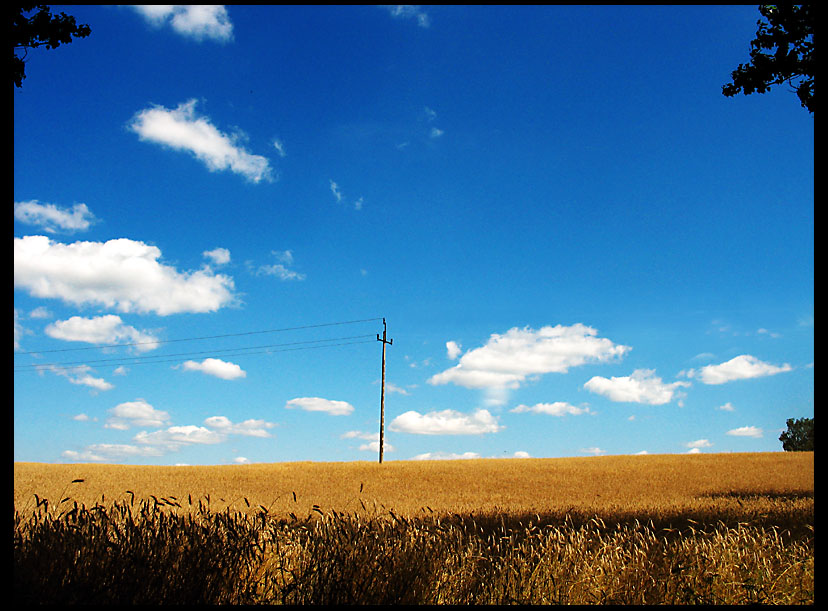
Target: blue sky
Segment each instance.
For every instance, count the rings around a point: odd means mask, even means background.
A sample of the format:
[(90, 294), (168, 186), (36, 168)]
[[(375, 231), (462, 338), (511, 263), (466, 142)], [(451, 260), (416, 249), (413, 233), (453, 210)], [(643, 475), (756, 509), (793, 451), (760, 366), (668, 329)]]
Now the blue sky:
[(55, 50), (30, 50), (22, 89), (14, 90), (14, 461), (191, 464), (377, 460), (383, 316), (388, 327), (384, 457), (386, 461), (474, 457), (550, 457), (650, 453), (782, 451), (778, 437), (788, 417), (813, 417), (814, 119), (784, 86), (762, 95), (725, 98), (720, 91), (737, 65), (745, 62), (760, 16), (755, 6), (311, 7), (238, 6), (139, 10), (124, 6), (52, 6), (91, 26), (91, 35)]

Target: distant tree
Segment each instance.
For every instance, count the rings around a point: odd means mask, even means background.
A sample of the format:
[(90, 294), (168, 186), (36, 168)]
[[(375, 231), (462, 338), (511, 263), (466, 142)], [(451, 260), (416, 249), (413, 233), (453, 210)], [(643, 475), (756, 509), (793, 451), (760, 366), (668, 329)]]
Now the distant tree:
[(787, 430), (780, 435), (779, 439), (783, 445), (784, 451), (814, 451), (814, 418), (787, 419)]
[(764, 93), (770, 90), (770, 85), (788, 83), (798, 95), (802, 106), (812, 113), (814, 109), (814, 9), (812, 5), (761, 5), (758, 10), (768, 22), (756, 21), (759, 27), (755, 39), (751, 42), (750, 63), (741, 65), (731, 74), (732, 82), (721, 87), (724, 95), (730, 97), (741, 91), (746, 95), (756, 92)]
[[(25, 76), (25, 59), (29, 49), (44, 46), (48, 49), (57, 48), (61, 43), (66, 44), (72, 42), (72, 37), (87, 37), (91, 32), (89, 25), (77, 25), (74, 17), (69, 16), (62, 12), (58, 15), (52, 15), (48, 6), (44, 5), (26, 4), (26, 5), (11, 5), (12, 19), (11, 34), (14, 50), (12, 65), (12, 77), (14, 83), (19, 89)], [(24, 56), (18, 57), (18, 51), (22, 51)]]

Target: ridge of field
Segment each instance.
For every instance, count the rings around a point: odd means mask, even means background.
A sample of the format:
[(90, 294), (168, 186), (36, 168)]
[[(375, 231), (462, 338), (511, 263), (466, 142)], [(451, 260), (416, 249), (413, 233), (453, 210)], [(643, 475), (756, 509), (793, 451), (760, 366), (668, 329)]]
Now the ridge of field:
[(814, 452), (679, 454), (564, 458), (480, 459), (442, 461), (340, 462), (300, 462), (205, 466), (142, 466), (99, 464), (14, 463), (14, 505), (18, 511), (35, 505), (35, 495), (54, 505), (67, 498), (88, 505), (132, 498), (136, 501), (151, 498), (175, 500), (185, 508), (203, 498), (216, 510), (258, 511), (265, 507), (271, 516), (303, 515), (315, 510), (353, 512), (370, 507), (393, 511), (400, 515), (473, 513), (558, 514), (570, 512), (605, 514), (679, 514), (729, 502), (740, 503), (757, 498), (808, 499), (812, 507), (814, 486)]

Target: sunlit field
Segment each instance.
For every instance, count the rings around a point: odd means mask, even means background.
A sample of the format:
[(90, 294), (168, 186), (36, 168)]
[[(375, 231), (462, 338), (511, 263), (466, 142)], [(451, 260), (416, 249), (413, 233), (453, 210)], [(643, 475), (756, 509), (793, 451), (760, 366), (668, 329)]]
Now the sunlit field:
[(187, 467), (14, 464), (15, 543), (15, 598), (29, 602), (176, 603), (454, 603), (458, 604), (551, 603), (686, 604), (813, 603), (814, 453), (771, 453), (621, 456), (553, 459), (503, 459), (329, 463), (292, 463)]

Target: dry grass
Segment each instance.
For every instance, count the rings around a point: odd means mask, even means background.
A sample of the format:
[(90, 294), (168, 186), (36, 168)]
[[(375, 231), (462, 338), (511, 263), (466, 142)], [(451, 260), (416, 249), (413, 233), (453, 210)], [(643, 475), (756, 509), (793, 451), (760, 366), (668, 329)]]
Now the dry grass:
[(616, 604), (814, 604), (813, 524), (813, 452), (679, 456), (639, 456), (574, 459), (516, 459), (412, 463), (302, 463), (216, 467), (147, 467), (15, 464), (15, 599), (20, 602), (87, 603), (377, 604), (412, 603), (489, 604), (531, 603)]

